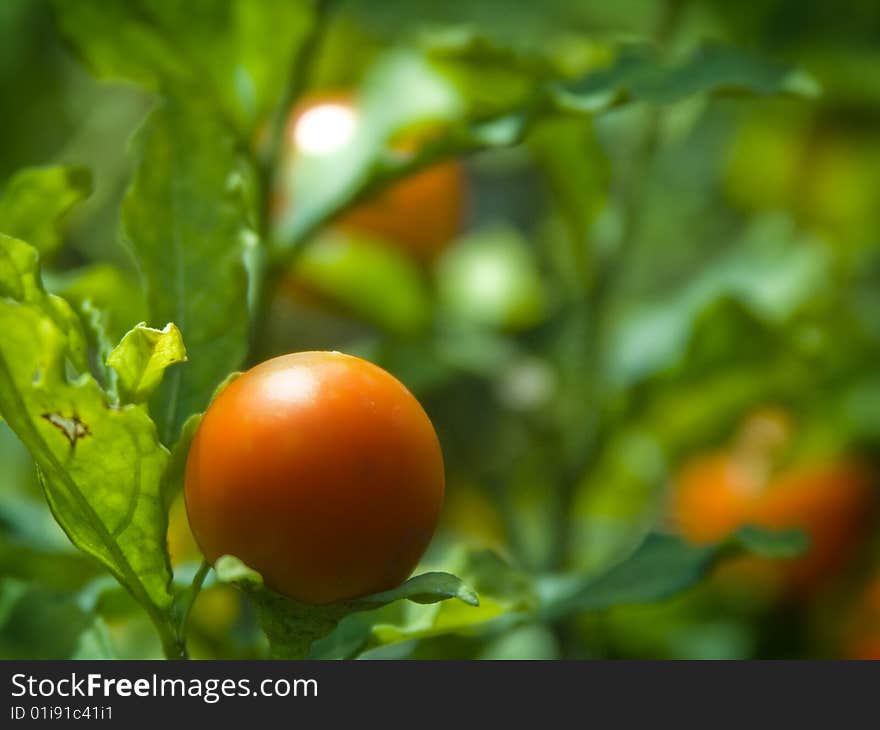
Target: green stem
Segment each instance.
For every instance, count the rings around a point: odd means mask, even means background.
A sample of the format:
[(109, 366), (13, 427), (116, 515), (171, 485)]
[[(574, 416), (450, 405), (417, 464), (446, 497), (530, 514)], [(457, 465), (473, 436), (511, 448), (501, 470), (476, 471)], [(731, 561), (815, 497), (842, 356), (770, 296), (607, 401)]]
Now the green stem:
[(276, 107), (270, 124), (269, 139), (262, 156), (262, 171), (266, 190), (270, 190), (278, 173), (279, 163), (283, 155), (284, 139), (288, 118), (293, 107), (304, 92), (308, 84), (310, 72), (328, 26), (333, 0), (315, 0), (314, 20), (311, 30), (293, 55), (292, 63), (283, 94)]
[(154, 625), (159, 635), (164, 655), (166, 659), (173, 660), (178, 660), (189, 659), (188, 654), (184, 639), (178, 632), (177, 629), (170, 620), (166, 620), (158, 619), (151, 614)]
[(187, 594), (186, 600), (181, 609), (180, 614), (180, 623), (181, 631), (185, 634), (190, 613), (193, 606), (203, 586), (205, 580), (212, 567), (208, 560), (203, 560), (194, 578)]
[[(312, 28), (293, 56), (292, 63), (283, 94), (276, 107), (270, 124), (269, 139), (259, 161), (259, 166), (262, 200), (260, 216), (260, 235), (264, 241), (269, 241), (271, 232), (270, 197), (276, 185), (284, 160), (284, 147), (287, 122), (293, 108), (308, 86), (310, 72), (328, 27), (334, 0), (315, 0), (315, 13)], [(274, 267), (267, 256), (263, 255), (257, 264), (259, 270), (257, 291), (254, 295), (248, 357), (246, 363), (252, 363), (260, 348), (269, 314), (269, 309), (279, 276), (279, 267)]]

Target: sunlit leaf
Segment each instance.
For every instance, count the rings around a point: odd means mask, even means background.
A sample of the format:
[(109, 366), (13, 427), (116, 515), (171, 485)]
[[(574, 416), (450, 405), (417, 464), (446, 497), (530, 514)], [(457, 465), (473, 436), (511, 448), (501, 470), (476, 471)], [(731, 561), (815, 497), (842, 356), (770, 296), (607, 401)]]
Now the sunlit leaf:
[(141, 403), (147, 400), (161, 381), (167, 367), (186, 360), (186, 352), (180, 332), (173, 323), (169, 323), (161, 330), (148, 327), (142, 322), (128, 332), (108, 357), (107, 364), (114, 369), (118, 377), (117, 385), (120, 398), (123, 403)]
[(169, 453), (158, 441), (155, 426), (143, 409), (133, 406), (117, 406), (92, 377), (80, 352), (83, 334), (65, 301), (45, 293), (41, 286), (35, 250), (20, 241), (0, 235), (0, 331), (0, 412), (28, 449), (38, 467), (46, 497), (58, 522), (76, 546), (99, 560), (147, 610), (158, 625), (166, 622), (171, 600), (169, 585), (171, 574), (165, 547), (166, 515), (161, 501), (160, 488)]

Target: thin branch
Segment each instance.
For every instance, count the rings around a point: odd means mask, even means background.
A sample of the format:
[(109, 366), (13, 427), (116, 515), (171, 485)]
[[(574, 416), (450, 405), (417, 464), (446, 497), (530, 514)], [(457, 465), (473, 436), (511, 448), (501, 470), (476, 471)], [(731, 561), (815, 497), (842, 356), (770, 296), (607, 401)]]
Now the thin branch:
[(201, 590), (205, 580), (212, 567), (208, 560), (203, 560), (190, 586), (186, 600), (181, 609), (180, 614), (180, 628), (181, 634), (185, 636), (189, 616), (193, 606)]
[[(334, 0), (315, 0), (314, 20), (311, 29), (292, 56), (291, 65), (281, 98), (274, 111), (269, 130), (268, 141), (258, 162), (262, 196), (259, 225), (261, 237), (266, 241), (270, 241), (271, 214), (269, 202), (284, 163), (284, 150), (287, 122), (294, 106), (306, 90), (313, 65), (328, 27)], [(256, 287), (249, 340), (248, 362), (252, 361), (259, 347), (268, 316), (271, 300), (279, 274), (267, 260), (268, 256), (262, 252), (255, 263), (258, 273), (255, 277)]]
[(277, 105), (270, 124), (269, 139), (261, 158), (263, 177), (266, 184), (265, 190), (270, 190), (278, 171), (282, 156), (287, 121), (293, 107), (307, 87), (314, 60), (319, 50), (327, 29), (334, 0), (315, 0), (315, 13), (312, 28), (293, 55), (292, 62), (282, 96)]

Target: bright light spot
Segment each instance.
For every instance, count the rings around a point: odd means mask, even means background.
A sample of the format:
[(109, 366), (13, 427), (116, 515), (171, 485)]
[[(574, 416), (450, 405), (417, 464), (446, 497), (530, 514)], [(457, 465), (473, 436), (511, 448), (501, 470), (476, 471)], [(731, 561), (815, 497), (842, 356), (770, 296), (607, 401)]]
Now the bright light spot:
[(350, 142), (354, 134), (357, 120), (355, 111), (346, 105), (334, 103), (327, 103), (314, 106), (302, 114), (296, 122), (293, 132), (294, 141), (298, 150), (304, 154), (317, 155), (326, 155), (337, 151)]
[(292, 368), (277, 371), (268, 375), (262, 382), (262, 387), (266, 397), (274, 401), (287, 404), (298, 402), (302, 403), (310, 401), (316, 396), (318, 388), (318, 380), (305, 368)]

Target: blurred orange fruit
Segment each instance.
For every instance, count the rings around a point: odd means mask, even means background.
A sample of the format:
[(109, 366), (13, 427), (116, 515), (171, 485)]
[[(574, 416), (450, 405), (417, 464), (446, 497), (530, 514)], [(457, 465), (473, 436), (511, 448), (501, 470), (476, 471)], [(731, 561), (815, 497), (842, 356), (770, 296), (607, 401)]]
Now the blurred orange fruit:
[(805, 556), (781, 564), (786, 584), (794, 591), (807, 590), (833, 575), (842, 567), (865, 532), (873, 503), (873, 485), (870, 472), (864, 465), (852, 460), (842, 459), (821, 463), (804, 463), (773, 474), (773, 453), (784, 441), (781, 431), (767, 428), (760, 434), (751, 420), (742, 431), (734, 447), (698, 457), (686, 464), (676, 482), (673, 498), (673, 516), (680, 533), (695, 544), (706, 544), (720, 541), (738, 528), (748, 524), (774, 529), (801, 528), (810, 537), (810, 546)]
[(844, 657), (850, 659), (873, 660), (880, 660), (880, 574), (868, 584), (867, 588), (857, 601), (846, 628), (846, 645), (844, 651)]
[[(344, 213), (336, 222), (340, 227), (379, 238), (421, 260), (432, 260), (458, 233), (465, 208), (465, 185), (463, 168), (457, 161), (439, 163), (411, 175)], [(358, 106), (352, 94), (347, 92), (326, 92), (305, 99), (292, 111), (287, 128), (287, 155), (293, 160), (304, 154), (315, 156), (336, 152), (354, 137), (359, 118)], [(273, 213), (278, 216), (293, 202), (282, 193), (276, 195), (273, 201)], [(410, 153), (417, 147), (419, 140), (407, 139), (398, 146), (400, 153)]]

